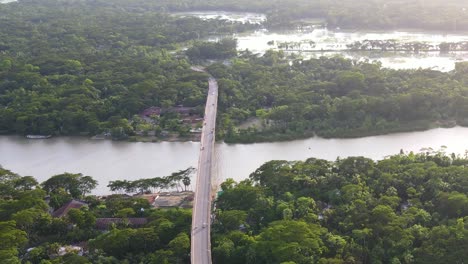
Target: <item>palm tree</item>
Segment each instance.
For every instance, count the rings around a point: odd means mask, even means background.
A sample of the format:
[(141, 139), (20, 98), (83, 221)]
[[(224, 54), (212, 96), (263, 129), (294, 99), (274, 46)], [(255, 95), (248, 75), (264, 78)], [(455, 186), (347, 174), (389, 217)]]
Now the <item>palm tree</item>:
[(186, 192), (187, 190), (187, 186), (189, 186), (191, 182), (190, 177), (186, 176), (187, 177), (184, 177), (182, 181), (184, 185), (185, 189)]

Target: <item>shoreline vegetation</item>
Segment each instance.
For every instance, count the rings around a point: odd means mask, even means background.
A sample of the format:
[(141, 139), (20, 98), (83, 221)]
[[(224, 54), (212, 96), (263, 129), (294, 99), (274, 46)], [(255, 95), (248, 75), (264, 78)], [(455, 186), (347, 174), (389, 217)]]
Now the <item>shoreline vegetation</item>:
[(289, 132), (284, 133), (274, 132), (267, 132), (265, 133), (259, 132), (255, 134), (248, 134), (248, 131), (245, 132), (224, 140), (225, 143), (232, 144), (242, 144), (263, 143), (272, 142), (291, 141), (316, 137), (327, 139), (349, 139), (394, 134), (399, 133), (420, 132), (438, 128), (453, 128), (458, 126), (463, 127), (468, 127), (468, 124), (459, 124), (454, 121), (437, 121), (435, 122), (430, 122), (426, 123), (422, 122), (405, 125), (391, 128), (387, 130), (380, 130), (366, 131), (362, 129), (339, 131), (333, 133), (325, 134), (317, 133), (313, 131), (305, 131), (301, 134), (297, 134)]
[[(448, 54), (451, 52), (463, 52), (468, 51), (468, 41), (434, 43), (430, 43), (423, 41), (416, 41), (408, 42), (389, 39), (385, 40), (377, 40), (367, 39), (369, 40), (357, 41), (350, 44), (343, 45), (339, 44), (333, 46), (338, 46), (338, 48), (318, 48), (315, 42), (311, 40), (295, 42), (275, 42), (278, 49), (291, 52), (291, 51), (310, 52), (362, 52), (366, 51), (369, 52), (403, 52), (413, 54), (437, 52), (441, 54)], [(275, 45), (274, 41), (270, 41), (268, 45)], [(346, 47), (346, 48), (339, 47), (341, 46)]]
[[(318, 134), (313, 131), (306, 131), (301, 134), (275, 133), (268, 132), (264, 134), (260, 132), (253, 135), (244, 136), (241, 134), (232, 138), (216, 140), (229, 144), (247, 144), (262, 143), (279, 142), (292, 141), (317, 137), (328, 139), (350, 139), (386, 135), (401, 133), (417, 132), (421, 132), (433, 129), (441, 128), (468, 127), (468, 124), (461, 125), (452, 121), (442, 121), (437, 122), (414, 124), (409, 124), (405, 126), (395, 127), (385, 131), (365, 131), (359, 130), (339, 132), (335, 134)], [(113, 140), (125, 142), (138, 142), (147, 143), (170, 142), (199, 142), (199, 137), (197, 136), (183, 138), (175, 136), (169, 139), (161, 138), (150, 136), (132, 136), (125, 139), (100, 138), (76, 135), (68, 135), (62, 137), (71, 137), (86, 138), (92, 140)], [(40, 139), (48, 139), (53, 137), (49, 136), (45, 138)], [(10, 136), (3, 134), (2, 136)], [(18, 136), (13, 134), (11, 136)]]

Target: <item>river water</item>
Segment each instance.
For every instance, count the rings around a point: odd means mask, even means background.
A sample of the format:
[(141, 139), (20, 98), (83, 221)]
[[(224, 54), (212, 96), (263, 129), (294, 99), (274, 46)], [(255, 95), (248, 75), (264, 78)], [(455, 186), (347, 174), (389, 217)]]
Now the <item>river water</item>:
[[(3, 167), (23, 175), (33, 175), (41, 182), (53, 175), (65, 172), (78, 173), (93, 176), (100, 184), (94, 193), (99, 194), (105, 194), (110, 192), (106, 186), (110, 180), (124, 179), (131, 180), (168, 175), (173, 172), (197, 165), (199, 146), (199, 142), (162, 142), (158, 143), (120, 142), (63, 137), (44, 140), (30, 140), (17, 136), (0, 136), (0, 163)], [(462, 155), (468, 148), (468, 128), (456, 127), (448, 129), (439, 128), (421, 132), (401, 133), (352, 139), (333, 139), (313, 138), (284, 142), (249, 144), (232, 144), (218, 143), (215, 150), (217, 163), (215, 170), (218, 184), (228, 177), (240, 180), (247, 178), (249, 174), (265, 162), (276, 159), (287, 160), (302, 160), (312, 157), (334, 160), (338, 157), (363, 156), (375, 159), (381, 159), (386, 156), (399, 153), (400, 149), (417, 152), (426, 147), (437, 149), (445, 145), (448, 153), (454, 152)]]

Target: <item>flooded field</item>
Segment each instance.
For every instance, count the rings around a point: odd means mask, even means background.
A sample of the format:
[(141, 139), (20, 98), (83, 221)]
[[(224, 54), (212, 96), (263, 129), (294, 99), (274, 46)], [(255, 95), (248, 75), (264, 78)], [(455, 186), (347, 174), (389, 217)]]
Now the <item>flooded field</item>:
[[(377, 32), (367, 31), (344, 31), (339, 29), (331, 30), (312, 25), (301, 29), (285, 31), (269, 31), (265, 29), (247, 33), (233, 35), (238, 41), (238, 50), (248, 50), (254, 53), (261, 54), (270, 49), (284, 51), (297, 54), (305, 58), (314, 58), (322, 56), (331, 56), (340, 55), (344, 57), (359, 60), (380, 61), (383, 67), (398, 69), (408, 69), (427, 68), (447, 72), (453, 70), (456, 62), (468, 61), (468, 51), (460, 51), (443, 54), (437, 51), (425, 52), (419, 52), (389, 51), (385, 52), (371, 51), (350, 52), (348, 46), (356, 42), (369, 40), (376, 41), (394, 41), (402, 44), (421, 43), (433, 47), (438, 47), (442, 43), (468, 42), (468, 35), (463, 34), (436, 32), (382, 31)], [(202, 19), (219, 19), (239, 22), (260, 24), (266, 21), (266, 16), (261, 14), (232, 12), (200, 12), (177, 13), (177, 15), (198, 17)], [(215, 41), (226, 36), (213, 36), (208, 40)]]

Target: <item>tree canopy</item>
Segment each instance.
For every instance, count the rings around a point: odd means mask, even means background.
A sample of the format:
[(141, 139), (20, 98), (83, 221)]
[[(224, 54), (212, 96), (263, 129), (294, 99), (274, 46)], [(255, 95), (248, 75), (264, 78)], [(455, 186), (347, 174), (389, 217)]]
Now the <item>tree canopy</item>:
[[(468, 100), (468, 80), (463, 72), (465, 63), (458, 63), (455, 71), (445, 73), (428, 69), (398, 70), (384, 68), (377, 62), (356, 61), (337, 56), (329, 58), (305, 59), (288, 57), (282, 52), (268, 51), (261, 57), (247, 53), (242, 54), (228, 65), (219, 63), (208, 66), (208, 71), (219, 80), (219, 115), (217, 129), (218, 135), (229, 142), (245, 142), (285, 140), (316, 135), (324, 137), (356, 137), (402, 131), (421, 130), (439, 126), (468, 125), (468, 111), (466, 107)], [(244, 128), (243, 123), (253, 119), (258, 121), (255, 126)]]
[[(71, 1), (47, 0), (38, 2), (29, 1), (5, 5), (0, 4), (0, 91), (0, 133), (56, 135), (94, 135), (105, 131), (120, 139), (135, 135), (137, 124), (133, 118), (149, 106), (170, 107), (180, 105), (191, 107), (201, 106), (205, 103), (207, 82), (205, 74), (193, 72), (187, 59), (177, 53), (192, 41), (205, 37), (214, 32), (225, 34), (243, 31), (254, 27), (250, 24), (204, 21), (200, 19), (175, 17), (164, 12), (148, 3), (110, 1)], [(220, 56), (226, 56), (233, 48), (228, 48)]]
[(466, 251), (468, 228), (468, 203), (467, 194), (468, 182), (467, 157), (448, 156), (442, 151), (426, 151), (428, 152), (395, 155), (379, 161), (375, 161), (362, 157), (352, 157), (332, 162), (313, 158), (303, 161), (269, 161), (250, 175), (249, 179), (237, 183), (230, 181), (222, 186), (222, 192), (218, 198), (212, 246), (214, 263), (442, 263), (462, 263), (468, 256)]

